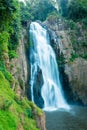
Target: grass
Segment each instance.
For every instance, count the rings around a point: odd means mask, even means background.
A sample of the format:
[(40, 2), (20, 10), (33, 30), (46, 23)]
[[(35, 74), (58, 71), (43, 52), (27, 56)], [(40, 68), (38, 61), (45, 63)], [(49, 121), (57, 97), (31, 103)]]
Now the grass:
[(0, 130), (16, 130), (20, 127), (22, 128), (20, 129), (27, 130), (39, 130), (39, 128), (37, 128), (36, 121), (34, 119), (33, 113), (33, 109), (36, 109), (36, 113), (39, 117), (42, 113), (42, 111), (38, 108), (33, 103), (27, 100), (29, 99), (26, 98), (20, 99), (20, 97), (16, 95), (10, 87), (10, 84), (1, 71), (0, 72)]
[(15, 121), (13, 117), (10, 112), (1, 110), (0, 113), (0, 130), (16, 130), (17, 128), (16, 122)]
[(0, 70), (4, 75), (7, 80), (12, 84), (13, 84), (14, 80), (14, 79), (10, 72), (8, 71), (7, 70), (4, 62), (2, 61), (0, 61)]

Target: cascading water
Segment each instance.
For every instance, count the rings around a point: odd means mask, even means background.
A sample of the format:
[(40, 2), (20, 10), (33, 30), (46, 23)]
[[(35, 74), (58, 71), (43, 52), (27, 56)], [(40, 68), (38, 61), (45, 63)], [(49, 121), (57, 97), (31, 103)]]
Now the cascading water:
[(59, 72), (58, 67), (56, 61), (55, 54), (51, 46), (50, 45), (49, 34), (48, 36), (47, 30), (42, 27), (39, 23), (33, 22), (32, 22), (30, 26), (30, 37), (32, 45), (32, 50), (30, 54), (31, 66), (31, 82), (30, 80), (31, 86), (31, 90), (32, 100), (34, 103), (34, 94), (33, 90), (35, 86), (35, 76), (38, 71), (37, 72), (38, 65), (40, 69), (41, 69), (43, 78), (43, 84), (41, 90), (41, 95), (44, 101), (44, 109), (47, 110), (52, 110), (60, 108), (69, 108), (69, 107), (66, 102), (63, 96), (62, 89), (61, 91), (61, 86), (59, 78)]

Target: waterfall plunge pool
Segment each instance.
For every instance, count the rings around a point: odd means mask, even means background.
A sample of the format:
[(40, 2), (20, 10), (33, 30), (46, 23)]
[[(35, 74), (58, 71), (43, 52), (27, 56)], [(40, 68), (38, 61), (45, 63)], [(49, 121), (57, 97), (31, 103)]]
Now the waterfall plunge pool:
[(75, 106), (69, 106), (72, 108), (68, 111), (63, 109), (59, 109), (56, 111), (47, 112), (47, 111), (45, 112), (46, 116), (46, 124), (47, 130), (87, 130), (87, 107)]

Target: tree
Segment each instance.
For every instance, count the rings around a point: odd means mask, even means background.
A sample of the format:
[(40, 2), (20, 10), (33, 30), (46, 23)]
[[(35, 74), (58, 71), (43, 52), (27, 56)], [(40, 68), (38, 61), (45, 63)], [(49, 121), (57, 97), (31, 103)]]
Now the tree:
[(15, 16), (16, 8), (17, 4), (17, 0), (0, 0), (0, 25), (3, 25), (0, 27), (0, 31), (1, 31), (5, 29), (6, 31), (9, 27), (10, 22), (12, 21)]
[(66, 17), (64, 16), (66, 16), (68, 12), (67, 11), (68, 4), (68, 0), (60, 0), (61, 12), (62, 16)]
[(76, 1), (72, 0), (71, 1), (68, 7), (68, 16), (67, 14), (68, 18), (70, 18), (74, 20), (74, 21), (81, 20), (87, 17), (87, 0), (74, 0)]
[(0, 0), (0, 26), (1, 24), (0, 29), (0, 55), (1, 53), (0, 58), (1, 56), (0, 60), (6, 61), (6, 57), (8, 60), (8, 56), (9, 50), (15, 49), (14, 48), (16, 43), (17, 46), (18, 42), (18, 39), (20, 27), (20, 8), (19, 1), (17, 0)]
[(31, 6), (29, 0), (28, 2), (27, 0), (25, 5), (23, 2), (20, 2), (20, 7), (21, 21), (22, 25), (25, 26), (27, 25), (28, 21), (33, 20), (33, 17), (31, 13)]
[(31, 0), (30, 1), (26, 1), (26, 4), (25, 4), (21, 2), (21, 14), (22, 24), (26, 25), (29, 20), (39, 20), (44, 21), (51, 12), (56, 11), (55, 7), (54, 6), (50, 0), (32, 0), (34, 1)]
[(37, 20), (35, 19), (39, 20), (44, 21), (51, 12), (56, 11), (55, 7), (54, 7), (50, 1), (51, 0), (46, 1), (48, 0), (39, 0), (39, 2), (35, 5), (33, 6), (32, 11), (32, 15), (34, 16), (34, 20)]

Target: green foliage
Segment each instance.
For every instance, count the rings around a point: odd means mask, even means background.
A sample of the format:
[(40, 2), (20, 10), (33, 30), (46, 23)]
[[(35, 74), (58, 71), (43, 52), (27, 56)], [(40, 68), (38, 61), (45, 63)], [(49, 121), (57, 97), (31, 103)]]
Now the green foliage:
[(8, 30), (9, 29), (9, 25), (11, 21), (15, 18), (16, 7), (17, 3), (16, 5), (17, 1), (18, 0), (0, 0), (0, 25), (3, 25), (0, 27), (0, 31), (4, 30)]
[(68, 10), (68, 0), (60, 0), (60, 5), (61, 7), (60, 11), (62, 15), (63, 16), (65, 16), (63, 17), (67, 16)]
[(80, 41), (80, 45), (83, 47), (87, 47), (87, 41), (83, 40), (84, 41)]
[(87, 24), (87, 0), (60, 0), (60, 2), (59, 2), (61, 9), (60, 7), (60, 11), (63, 17), (65, 17), (69, 19), (71, 19), (76, 22), (82, 21), (83, 22), (86, 24)]
[(14, 79), (9, 71), (6, 70), (2, 72), (4, 73), (6, 79), (12, 84), (14, 81)]
[(20, 100), (18, 96), (15, 95), (14, 97), (14, 101), (15, 100), (17, 104), (22, 105), (22, 101)]
[(0, 71), (3, 72), (4, 75), (7, 80), (11, 83), (13, 83), (14, 79), (9, 71), (7, 71), (5, 66), (4, 62), (0, 61)]
[[(0, 29), (0, 60), (5, 61), (8, 56), (8, 52), (10, 52), (7, 50), (16, 50), (19, 42), (19, 37), (21, 25), (20, 24), (20, 5), (18, 1), (19, 0), (7, 0), (9, 1), (4, 0), (0, 0), (0, 26), (1, 24)], [(16, 56), (16, 55), (12, 56), (12, 53), (11, 54), (12, 57)]]
[[(29, 5), (27, 4), (25, 8), (24, 4), (21, 8), (21, 18), (20, 17), (20, 5), (18, 0), (0, 0), (0, 40), (0, 130), (16, 130), (20, 128), (20, 129), (27, 130), (39, 130), (37, 127), (36, 122), (34, 119), (33, 115), (33, 111), (37, 110), (36, 111), (36, 115), (40, 116), (41, 113), (42, 115), (42, 111), (33, 104), (34, 103), (29, 102), (27, 98), (23, 98), (21, 99), (19, 95), (15, 94), (15, 93), (11, 88), (11, 86), (15, 85), (14, 83), (15, 81), (13, 77), (9, 71), (7, 71), (5, 63), (5, 60), (8, 60), (19, 56), (16, 54), (16, 50), (18, 46), (20, 35), (21, 24), (20, 21), (28, 22), (28, 20), (33, 19), (31, 13), (29, 15)], [(4, 58), (6, 55), (8, 59)], [(18, 87), (17, 85), (16, 83), (16, 87)], [(23, 9), (24, 6), (24, 11)], [(21, 19), (22, 17), (22, 20), (19, 19)], [(8, 57), (9, 54), (9, 59)], [(27, 10), (26, 8), (27, 6)]]
[(21, 88), (22, 90), (24, 87), (24, 83), (22, 78), (21, 80), (20, 76), (18, 80)]
[(36, 0), (38, 1), (34, 0), (36, 1), (26, 1), (26, 4), (21, 3), (21, 17), (22, 25), (25, 25), (26, 26), (29, 20), (39, 20), (43, 21), (46, 20), (47, 17), (51, 12), (56, 11), (56, 10), (50, 0)]
[[(31, 108), (36, 110), (37, 115), (41, 116), (43, 112), (42, 111), (41, 109), (36, 106), (33, 102), (29, 101), (30, 105)], [(26, 101), (28, 104), (27, 100)]]
[(33, 114), (32, 116), (32, 110), (30, 109), (26, 109), (25, 114), (30, 118), (32, 118)]
[[(10, 84), (1, 71), (0, 72), (0, 100), (1, 98), (0, 102), (2, 99), (3, 101), (7, 100), (7, 99), (4, 100), (4, 95), (6, 98), (5, 93), (7, 95), (8, 99), (8, 101), (11, 97), (14, 97), (14, 94), (10, 87)], [(9, 95), (10, 95), (10, 96), (9, 97)], [(10, 101), (11, 101), (11, 100), (10, 99)]]
[(9, 36), (8, 32), (4, 31), (1, 33), (0, 34), (0, 49), (2, 49), (2, 51), (8, 52), (8, 50), (7, 45)]
[(0, 112), (0, 130), (16, 130), (17, 128), (16, 123), (13, 117), (10, 112), (9, 112), (2, 110)]
[(72, 20), (66, 20), (66, 22), (68, 26), (71, 30), (76, 30), (77, 28), (76, 23)]
[(8, 100), (6, 100), (4, 101), (3, 110), (7, 111), (5, 110), (9, 109), (10, 105), (11, 107), (12, 101)]
[[(85, 58), (86, 59), (87, 45), (87, 35), (86, 31), (87, 29), (87, 25), (86, 25), (81, 21), (79, 19), (79, 22), (75, 22), (75, 20), (71, 25), (69, 22), (72, 20), (68, 19), (70, 20), (67, 20), (67, 24), (70, 29), (68, 33), (69, 37), (70, 35), (70, 40), (72, 44), (73, 49), (75, 52), (75, 53), (78, 57)], [(74, 58), (75, 60), (74, 56), (71, 56), (70, 60), (73, 61)], [(72, 25), (74, 23), (73, 27)]]
[(71, 56), (70, 61), (73, 62), (77, 57), (78, 59), (78, 55), (74, 53), (71, 53)]
[(51, 12), (46, 19), (48, 22), (52, 24), (52, 23), (57, 22), (58, 22), (59, 17), (60, 19), (60, 14), (59, 16), (58, 12)]
[(19, 20), (19, 16), (18, 19), (14, 20), (11, 25), (10, 25), (13, 31), (9, 32), (10, 33), (10, 37), (8, 46), (9, 50), (16, 50), (19, 43), (20, 34), (20, 30), (21, 26)]
[(9, 57), (10, 59), (14, 58), (18, 58), (18, 55), (15, 50), (9, 50), (8, 55), (9, 53)]
[(68, 18), (73, 19), (75, 21), (81, 20), (87, 17), (87, 0), (71, 0), (71, 1), (68, 7), (68, 15), (67, 13)]
[(33, 17), (31, 13), (30, 14), (31, 8), (31, 6), (29, 2), (27, 1), (25, 5), (22, 1), (20, 4), (20, 10), (21, 18), (21, 22), (23, 26), (26, 26), (29, 20), (33, 20)]
[(13, 20), (10, 25), (11, 30), (9, 31), (10, 35), (10, 37), (8, 46), (9, 50), (16, 50), (19, 43), (20, 34), (21, 26), (21, 22), (20, 18), (21, 20), (20, 13), (20, 5), (18, 1), (16, 1), (15, 4), (16, 11), (15, 12), (15, 16)]
[(66, 60), (63, 54), (62, 52), (57, 61), (57, 62), (60, 67), (66, 63)]
[[(29, 99), (25, 98), (20, 99), (20, 97), (15, 94), (10, 87), (10, 85), (8, 81), (6, 79), (1, 71), (0, 72), (0, 130), (16, 130), (21, 127), (24, 130), (39, 130), (36, 125), (36, 123), (34, 119), (33, 120), (32, 112), (34, 108), (33, 102), (31, 107), (31, 103), (27, 100)], [(37, 107), (35, 106), (36, 111), (37, 111)]]
[[(83, 24), (86, 25), (87, 25), (87, 17), (86, 17), (82, 19)], [(87, 26), (84, 27), (87, 28)]]
[(87, 54), (83, 54), (85, 55), (81, 55), (81, 57), (87, 60)]
[(9, 36), (8, 32), (4, 31), (1, 33), (0, 34), (0, 59), (3, 60), (3, 55), (6, 53), (8, 53), (8, 40)]
[(44, 21), (51, 12), (56, 11), (56, 10), (52, 4), (49, 0), (48, 1), (46, 0), (41, 1), (43, 0), (39, 0), (39, 1), (32, 9), (32, 15), (34, 16), (34, 20), (39, 20)]

